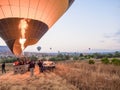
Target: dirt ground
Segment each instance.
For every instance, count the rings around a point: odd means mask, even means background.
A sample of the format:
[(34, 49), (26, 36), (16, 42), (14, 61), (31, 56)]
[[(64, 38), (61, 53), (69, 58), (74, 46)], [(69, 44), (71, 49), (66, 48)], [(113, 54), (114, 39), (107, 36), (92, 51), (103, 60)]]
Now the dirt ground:
[(8, 64), (6, 68), (7, 72), (4, 74), (1, 73), (1, 67), (0, 70), (0, 90), (77, 90), (74, 86), (69, 83), (64, 79), (58, 75), (57, 76), (54, 72), (48, 71), (47, 71), (43, 73), (39, 73), (38, 66), (36, 66), (34, 72), (34, 76), (30, 77), (30, 72), (28, 72), (24, 74), (14, 74), (13, 71), (13, 66), (10, 64)]

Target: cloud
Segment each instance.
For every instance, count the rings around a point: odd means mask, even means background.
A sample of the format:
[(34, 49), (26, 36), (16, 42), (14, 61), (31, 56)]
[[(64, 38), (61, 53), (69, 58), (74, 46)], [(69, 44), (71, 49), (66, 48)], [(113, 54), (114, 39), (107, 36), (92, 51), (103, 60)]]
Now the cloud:
[(120, 38), (116, 38), (112, 40), (115, 41), (119, 43), (120, 43)]
[(110, 34), (104, 34), (104, 37), (107, 38), (111, 38), (113, 36)]
[(120, 38), (120, 30), (114, 34), (115, 38), (117, 36), (118, 37), (119, 36)]
[(118, 31), (114, 34), (113, 40), (118, 42), (119, 44), (120, 42), (120, 30)]
[(104, 37), (107, 38), (111, 38), (120, 37), (120, 30), (114, 33), (108, 33), (106, 34), (105, 32)]
[(120, 43), (120, 30), (118, 30), (118, 31), (112, 34), (110, 33), (104, 34), (104, 38), (107, 38), (108, 40), (108, 38), (119, 43)]
[(102, 40), (101, 39), (100, 43), (104, 43), (106, 41)]

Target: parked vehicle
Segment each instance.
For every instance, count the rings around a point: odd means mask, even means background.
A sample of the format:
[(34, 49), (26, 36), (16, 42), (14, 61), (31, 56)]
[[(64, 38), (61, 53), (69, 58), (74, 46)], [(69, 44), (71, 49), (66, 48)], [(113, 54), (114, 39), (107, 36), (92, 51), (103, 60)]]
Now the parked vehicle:
[(46, 71), (46, 69), (49, 70), (53, 70), (55, 67), (55, 62), (47, 60), (48, 61), (43, 61), (43, 66)]

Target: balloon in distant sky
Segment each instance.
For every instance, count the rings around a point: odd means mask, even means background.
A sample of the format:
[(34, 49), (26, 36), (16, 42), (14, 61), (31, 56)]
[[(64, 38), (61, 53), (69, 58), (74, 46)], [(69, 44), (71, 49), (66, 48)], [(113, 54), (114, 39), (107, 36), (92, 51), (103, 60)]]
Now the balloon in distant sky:
[(91, 49), (90, 47), (89, 50)]
[(68, 9), (70, 7), (74, 0), (0, 0), (0, 36), (5, 42), (12, 52), (16, 55), (20, 55), (25, 48), (30, 45), (32, 45), (38, 42), (41, 38), (53, 25)]
[(38, 45), (37, 50), (40, 51), (41, 49), (40, 45), (39, 47)]

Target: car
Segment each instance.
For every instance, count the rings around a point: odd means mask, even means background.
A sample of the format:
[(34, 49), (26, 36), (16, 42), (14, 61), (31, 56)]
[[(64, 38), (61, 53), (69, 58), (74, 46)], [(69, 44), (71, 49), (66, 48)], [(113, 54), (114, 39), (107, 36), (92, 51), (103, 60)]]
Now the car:
[(55, 67), (55, 62), (47, 60), (48, 61), (43, 61), (43, 68), (46, 70), (53, 70)]

